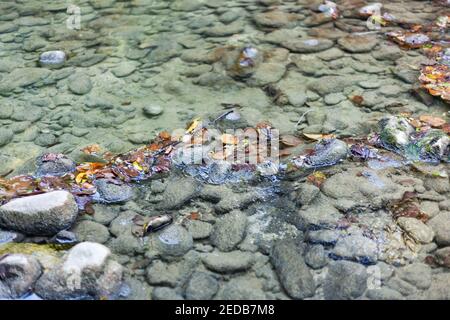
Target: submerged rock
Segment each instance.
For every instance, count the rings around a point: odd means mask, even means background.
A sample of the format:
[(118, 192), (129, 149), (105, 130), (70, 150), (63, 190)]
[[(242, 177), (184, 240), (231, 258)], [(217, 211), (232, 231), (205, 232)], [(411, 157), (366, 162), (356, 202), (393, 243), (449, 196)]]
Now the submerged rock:
[(171, 225), (156, 236), (155, 243), (156, 248), (163, 258), (167, 257), (178, 257), (182, 256), (190, 250), (193, 246), (193, 239), (189, 232), (181, 226), (177, 225)]
[(367, 288), (367, 276), (366, 268), (360, 264), (347, 261), (337, 261), (329, 264), (328, 272), (324, 284), (324, 291), (325, 299), (336, 300), (346, 300), (355, 299), (361, 296)]
[(236, 210), (227, 214), (219, 219), (215, 224), (213, 232), (210, 237), (212, 244), (222, 251), (230, 251), (242, 241), (245, 235), (246, 230), (247, 226), (247, 218), (245, 214), (240, 211)]
[(21, 254), (11, 254), (0, 257), (0, 299), (16, 299), (21, 297), (30, 292), (33, 288), (35, 282), (40, 276), (42, 272), (42, 268), (38, 260), (33, 257)]
[(302, 256), (294, 241), (288, 240), (283, 240), (274, 245), (270, 258), (273, 265), (285, 290), (287, 291), (288, 295), (295, 299), (302, 299), (313, 296), (315, 292), (315, 281)]
[(36, 160), (37, 171), (36, 169), (36, 177), (51, 176), (61, 176), (71, 172), (75, 171), (76, 166), (75, 162), (65, 156), (61, 154), (45, 154)]
[(94, 199), (100, 202), (110, 203), (114, 203), (125, 202), (132, 198), (133, 194), (133, 190), (131, 186), (126, 184), (116, 184), (112, 183), (105, 179), (96, 180), (94, 184), (97, 189), (97, 193), (94, 197)]
[(55, 191), (47, 193), (15, 199), (0, 207), (0, 226), (9, 229), (18, 231), (30, 235), (53, 235), (64, 229), (70, 227), (74, 221), (78, 213), (78, 207), (71, 193), (64, 191)]
[(293, 160), (296, 166), (302, 168), (316, 168), (333, 165), (346, 158), (348, 152), (348, 148), (346, 143), (340, 140), (336, 139), (324, 139), (315, 145), (314, 150), (311, 154), (297, 158), (298, 159)]
[(450, 139), (448, 135), (443, 132), (439, 130), (430, 130), (421, 138), (417, 142), (417, 146), (419, 150), (419, 156), (422, 161), (438, 162), (446, 158), (443, 156), (449, 153)]
[(414, 128), (410, 125), (406, 119), (402, 117), (390, 116), (392, 117), (385, 118), (379, 121), (380, 133), (380, 139), (381, 145), (385, 148), (389, 150), (396, 151), (402, 151), (409, 143), (411, 134), (415, 132)]
[(40, 296), (46, 299), (58, 300), (63, 299), (90, 299), (113, 298), (118, 294), (122, 283), (123, 267), (115, 261), (111, 259), (111, 254), (109, 249), (101, 244), (89, 242), (84, 242), (75, 246), (66, 254), (61, 262), (42, 276), (36, 284), (35, 292)]
[(405, 217), (401, 217), (397, 219), (398, 225), (410, 236), (416, 241), (420, 243), (425, 244), (430, 243), (433, 239), (435, 235), (433, 229), (428, 226), (421, 221), (415, 218)]
[(186, 292), (186, 298), (190, 300), (208, 300), (212, 298), (217, 292), (219, 288), (219, 285), (216, 279), (212, 276), (206, 273), (202, 272), (195, 272), (192, 276), (187, 285)]
[(53, 51), (49, 51), (45, 52), (40, 55), (39, 62), (42, 67), (53, 68), (59, 68), (63, 66), (66, 60), (66, 55), (63, 51), (57, 50)]

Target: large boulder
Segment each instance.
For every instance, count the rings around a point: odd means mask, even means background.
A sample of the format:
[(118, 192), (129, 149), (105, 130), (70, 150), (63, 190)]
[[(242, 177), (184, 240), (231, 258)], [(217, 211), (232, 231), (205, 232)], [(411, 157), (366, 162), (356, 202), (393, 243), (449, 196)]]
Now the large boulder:
[(0, 227), (18, 231), (30, 235), (42, 235), (44, 236), (53, 235), (64, 229), (70, 227), (74, 221), (78, 213), (78, 207), (72, 194), (66, 191), (55, 191), (47, 193), (15, 199), (0, 207)]
[(66, 299), (92, 299), (115, 298), (119, 292), (122, 285), (123, 267), (118, 263), (111, 259), (111, 253), (109, 249), (101, 244), (90, 242), (82, 242), (67, 252), (60, 263), (50, 270), (44, 273), (40, 279), (36, 282), (35, 293), (45, 299), (59, 300)]

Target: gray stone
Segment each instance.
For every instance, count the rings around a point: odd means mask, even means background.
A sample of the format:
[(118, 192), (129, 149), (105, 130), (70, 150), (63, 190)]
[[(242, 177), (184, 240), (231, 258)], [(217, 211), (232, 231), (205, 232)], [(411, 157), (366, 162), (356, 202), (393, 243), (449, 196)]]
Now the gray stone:
[(351, 235), (346, 237), (342, 237), (337, 241), (336, 245), (332, 251), (334, 255), (341, 258), (354, 260), (358, 262), (367, 263), (375, 263), (378, 259), (378, 250), (377, 243), (371, 239), (360, 235)]
[(250, 253), (238, 251), (233, 251), (231, 252), (215, 252), (207, 254), (202, 258), (203, 262), (207, 268), (213, 271), (221, 273), (228, 273), (240, 271), (244, 271), (250, 268), (254, 262), (254, 256)]
[(341, 93), (333, 93), (326, 95), (324, 98), (325, 103), (328, 105), (333, 105), (337, 104), (342, 101), (346, 99), (346, 97)]
[(357, 263), (346, 261), (337, 261), (329, 264), (328, 271), (324, 284), (324, 293), (325, 299), (336, 300), (346, 300), (355, 299), (361, 296), (367, 288), (367, 280), (368, 276), (365, 267)]
[(212, 276), (206, 273), (202, 272), (195, 272), (192, 276), (187, 285), (185, 295), (188, 300), (208, 300), (212, 299), (219, 289), (219, 285), (216, 279)]
[(125, 202), (131, 199), (134, 195), (133, 190), (131, 186), (127, 184), (114, 184), (105, 179), (97, 179), (94, 184), (97, 190), (97, 193), (94, 199), (100, 202), (111, 203), (116, 203)]
[(173, 289), (165, 287), (158, 287), (154, 289), (152, 293), (152, 299), (155, 300), (183, 300), (183, 297), (179, 294)]
[(84, 75), (86, 74), (77, 73), (69, 78), (68, 80), (69, 86), (69, 90), (73, 93), (78, 95), (82, 95), (86, 94), (90, 92), (92, 88), (92, 83), (89, 77), (90, 76)]
[(194, 240), (207, 238), (211, 235), (213, 228), (213, 226), (209, 223), (203, 221), (195, 220), (191, 220), (193, 221), (189, 221), (187, 225), (187, 229), (192, 236)]
[(14, 133), (11, 129), (7, 128), (0, 128), (0, 147), (1, 147), (11, 142), (12, 139), (14, 135)]
[(156, 235), (155, 242), (155, 246), (158, 251), (163, 259), (166, 256), (173, 257), (177, 257), (182, 256), (190, 250), (193, 246), (193, 240), (191, 235), (182, 227), (178, 225), (172, 225), (163, 230), (160, 234)]
[(49, 51), (43, 52), (40, 56), (39, 60), (40, 64), (42, 67), (53, 68), (61, 68), (64, 64), (66, 60), (66, 55), (63, 51), (57, 50), (53, 51)]
[(179, 180), (175, 181), (171, 181), (167, 186), (165, 191), (163, 195), (164, 197), (164, 201), (158, 205), (158, 209), (174, 209), (179, 208), (186, 203), (195, 197), (200, 187), (197, 181), (193, 179), (189, 178)]
[(163, 113), (164, 109), (159, 105), (154, 104), (150, 105), (147, 105), (143, 108), (144, 114), (150, 117), (154, 117), (159, 115)]
[(0, 84), (0, 95), (9, 95), (16, 89), (26, 87), (35, 84), (40, 83), (50, 75), (51, 71), (46, 69), (40, 68), (17, 68), (3, 78)]
[(27, 234), (32, 235), (53, 235), (62, 230), (71, 226), (78, 213), (78, 207), (72, 195), (66, 191), (54, 191), (48, 193), (15, 199), (0, 207), (0, 226)]
[(426, 244), (431, 243), (435, 235), (433, 229), (425, 224), (421, 221), (415, 218), (405, 217), (401, 217), (397, 219), (397, 224), (410, 236), (419, 243)]
[(271, 262), (275, 269), (281, 283), (289, 296), (295, 299), (302, 299), (313, 296), (315, 292), (315, 282), (310, 271), (306, 265), (301, 253), (294, 241), (288, 240), (284, 240), (276, 243), (273, 248), (270, 257)]
[(243, 239), (245, 235), (247, 226), (247, 218), (245, 214), (240, 211), (235, 210), (218, 219), (215, 224), (213, 232), (210, 237), (212, 244), (220, 250), (223, 251), (230, 251), (238, 245)]
[(304, 258), (307, 265), (314, 269), (319, 269), (327, 265), (328, 261), (326, 253), (324, 247), (321, 245), (314, 245), (309, 248), (306, 253)]
[(108, 228), (103, 225), (96, 222), (86, 220), (80, 222), (76, 224), (75, 228), (72, 230), (76, 235), (79, 241), (84, 242), (84, 241), (95, 242), (103, 244), (103, 243), (107, 242), (110, 236), (109, 233)]
[(392, 289), (385, 287), (381, 287), (383, 288), (375, 289), (371, 289), (367, 291), (366, 296), (371, 300), (402, 300), (404, 299), (402, 295), (398, 292)]
[(312, 38), (310, 39), (294, 39), (290, 41), (281, 43), (282, 46), (288, 49), (293, 52), (300, 53), (313, 53), (323, 51), (332, 47), (334, 43), (330, 40), (326, 39), (318, 39)]
[(50, 133), (42, 133), (38, 135), (34, 141), (35, 144), (42, 147), (48, 147), (52, 146), (56, 144), (57, 140), (56, 136)]
[(111, 258), (111, 254), (109, 249), (101, 244), (88, 242), (82, 242), (68, 251), (60, 263), (44, 273), (39, 279), (36, 284), (35, 293), (45, 299), (57, 300), (62, 299), (96, 299), (105, 298), (112, 299), (117, 298), (122, 284), (123, 271), (123, 267)]
[(320, 193), (320, 189), (314, 185), (312, 184), (305, 183), (300, 185), (298, 190), (297, 191), (297, 202), (302, 205), (307, 205), (313, 201), (318, 195)]
[(25, 237), (19, 233), (10, 231), (2, 230), (0, 228), (0, 245), (7, 243), (14, 242), (19, 242)]
[(222, 285), (220, 289), (215, 298), (222, 300), (263, 300), (267, 299), (266, 295), (262, 289), (262, 285), (260, 281), (253, 277), (237, 277), (239, 278), (234, 278)]
[(199, 262), (199, 258), (198, 253), (192, 251), (184, 257), (184, 259), (178, 262), (173, 262), (168, 264), (158, 260), (153, 261), (151, 265), (147, 269), (146, 274), (147, 282), (152, 285), (158, 286), (179, 287), (184, 287), (184, 286), (196, 268)]
[(401, 268), (396, 269), (396, 275), (401, 279), (409, 283), (422, 290), (428, 289), (430, 287), (432, 279), (432, 273), (431, 269), (428, 265), (421, 263), (414, 263)]
[(270, 83), (276, 83), (282, 78), (285, 73), (286, 69), (284, 64), (279, 63), (270, 62), (266, 63), (259, 65), (255, 72), (249, 81), (253, 84), (253, 83), (258, 86), (263, 86)]
[(117, 77), (125, 77), (130, 75), (136, 70), (136, 66), (134, 63), (128, 62), (120, 62), (118, 66), (112, 69), (111, 72)]
[(57, 156), (56, 159), (48, 159), (48, 154), (44, 154), (44, 155), (36, 159), (36, 167), (37, 165), (36, 174), (37, 177), (50, 176), (61, 176), (74, 171), (76, 166), (74, 161), (62, 155)]
[(377, 45), (378, 41), (377, 37), (373, 36), (350, 35), (339, 39), (338, 44), (345, 50), (352, 53), (362, 53), (370, 51)]
[(426, 223), (432, 228), (435, 234), (435, 241), (438, 245), (443, 246), (450, 246), (450, 212), (441, 212)]
[(392, 289), (401, 293), (402, 295), (407, 296), (414, 294), (417, 292), (417, 288), (411, 284), (403, 280), (396, 277), (392, 277), (386, 284), (388, 287)]
[(17, 299), (32, 291), (34, 285), (36, 281), (40, 276), (42, 272), (42, 268), (38, 260), (34, 257), (21, 254), (9, 254), (0, 257), (0, 299)]
[(143, 251), (143, 246), (141, 241), (136, 236), (126, 233), (125, 234), (121, 234), (116, 238), (110, 240), (107, 245), (115, 253), (125, 255), (132, 256)]

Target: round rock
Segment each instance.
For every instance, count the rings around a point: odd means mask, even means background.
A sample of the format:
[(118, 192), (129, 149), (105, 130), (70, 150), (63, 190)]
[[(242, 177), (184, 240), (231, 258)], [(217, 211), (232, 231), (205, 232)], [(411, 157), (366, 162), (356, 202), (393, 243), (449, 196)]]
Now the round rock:
[(9, 229), (15, 230), (30, 235), (53, 235), (64, 229), (70, 227), (78, 214), (78, 208), (73, 196), (68, 191), (55, 191), (47, 193), (15, 199), (0, 207), (0, 226)]
[(193, 247), (193, 239), (191, 235), (183, 227), (176, 225), (172, 225), (167, 228), (163, 230), (160, 234), (156, 236), (156, 248), (160, 253), (162, 257), (166, 256), (176, 256), (174, 257), (183, 256), (187, 252)]
[(59, 50), (54, 50), (56, 51), (49, 51), (45, 52), (40, 55), (39, 62), (42, 67), (53, 68), (59, 68), (63, 66), (66, 60), (66, 55), (63, 51)]

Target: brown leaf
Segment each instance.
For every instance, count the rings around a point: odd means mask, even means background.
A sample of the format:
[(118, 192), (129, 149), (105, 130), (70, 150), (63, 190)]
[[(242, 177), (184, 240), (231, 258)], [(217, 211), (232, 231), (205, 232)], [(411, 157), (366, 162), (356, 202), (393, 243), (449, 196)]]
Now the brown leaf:
[(100, 151), (101, 147), (97, 144), (94, 144), (87, 146), (80, 150), (84, 153), (87, 154), (96, 154)]
[(280, 138), (280, 142), (284, 145), (290, 147), (295, 147), (301, 144), (302, 141), (297, 137), (292, 135), (282, 135)]
[(446, 121), (441, 118), (429, 115), (421, 115), (419, 118), (419, 120), (426, 123), (435, 128), (439, 128), (446, 124)]

